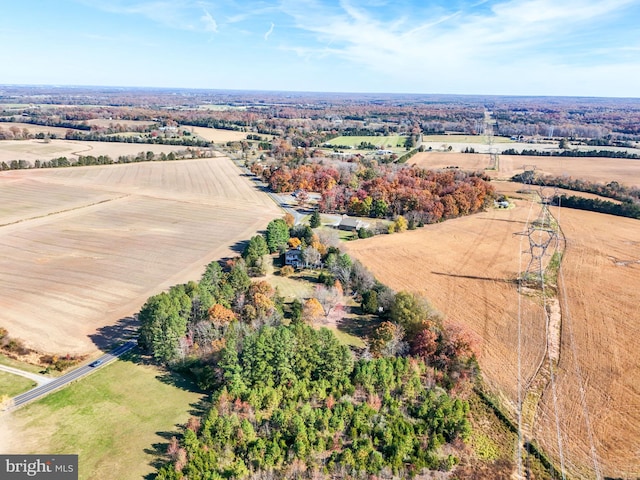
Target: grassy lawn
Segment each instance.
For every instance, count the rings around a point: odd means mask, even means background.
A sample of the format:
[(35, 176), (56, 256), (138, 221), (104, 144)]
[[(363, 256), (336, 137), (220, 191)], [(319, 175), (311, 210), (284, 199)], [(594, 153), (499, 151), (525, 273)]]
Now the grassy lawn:
[(171, 378), (155, 367), (140, 364), (133, 355), (127, 359), (117, 361), (86, 378), (12, 413), (6, 420), (8, 425), (10, 453), (66, 453), (79, 455), (79, 479), (128, 479), (143, 478), (154, 471), (154, 465), (179, 424), (185, 424), (191, 414), (201, 414), (199, 402), (205, 398), (182, 379)]
[(367, 142), (382, 148), (387, 147), (391, 149), (404, 148), (405, 137), (397, 135), (393, 135), (389, 136), (340, 136), (326, 143), (333, 145), (345, 145), (355, 147), (359, 146), (363, 142)]
[(45, 368), (39, 366), (15, 360), (4, 355), (0, 354), (0, 364), (8, 366), (29, 372), (38, 374), (42, 372)]
[(24, 392), (36, 386), (36, 382), (24, 377), (0, 371), (0, 396), (5, 395), (12, 397)]

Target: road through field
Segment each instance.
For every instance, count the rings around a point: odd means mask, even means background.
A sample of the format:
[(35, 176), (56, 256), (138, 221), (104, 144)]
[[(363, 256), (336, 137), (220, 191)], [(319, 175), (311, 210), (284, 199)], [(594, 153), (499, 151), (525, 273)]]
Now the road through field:
[(114, 324), (136, 312), (148, 297), (174, 284), (198, 279), (206, 264), (213, 260), (237, 254), (237, 243), (249, 238), (282, 212), (268, 196), (249, 181), (227, 157), (208, 159), (4, 172), (0, 174), (0, 221), (0, 295), (0, 324), (16, 337), (42, 352), (62, 354), (89, 353), (97, 347), (91, 339), (102, 326)]

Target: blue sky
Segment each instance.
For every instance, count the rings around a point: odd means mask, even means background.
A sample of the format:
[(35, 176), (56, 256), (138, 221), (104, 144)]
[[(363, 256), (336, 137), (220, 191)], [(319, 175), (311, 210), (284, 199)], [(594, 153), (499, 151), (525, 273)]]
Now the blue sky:
[(325, 1), (303, 0), (259, 1), (217, 0), (12, 0), (3, 2), (0, 18), (0, 41), (4, 46), (0, 62), (0, 84), (96, 85), (304, 91), (599, 96), (640, 97), (640, 0), (510, 0), (506, 1), (426, 0), (366, 0)]

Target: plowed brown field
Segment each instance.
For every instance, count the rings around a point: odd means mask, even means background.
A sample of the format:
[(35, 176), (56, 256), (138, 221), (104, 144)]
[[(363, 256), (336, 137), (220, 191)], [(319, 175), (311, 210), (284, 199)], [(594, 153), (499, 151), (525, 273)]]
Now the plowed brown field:
[[(640, 303), (640, 221), (589, 212), (555, 208), (553, 214), (558, 216), (566, 238), (566, 251), (562, 268), (560, 295), (562, 318), (560, 365), (556, 378), (559, 417), (565, 466), (572, 478), (597, 478), (589, 438), (592, 433), (597, 468), (606, 476), (632, 478), (640, 477), (640, 364), (636, 342), (640, 335), (640, 318), (637, 307)], [(415, 231), (347, 243), (349, 253), (363, 262), (383, 282), (398, 290), (408, 290), (422, 293), (451, 320), (464, 324), (482, 338), (480, 362), (484, 379), (495, 389), (501, 391), (505, 405), (513, 409), (517, 399), (517, 318), (520, 311), (521, 324), (523, 384), (530, 379), (544, 352), (544, 313), (537, 297), (518, 296), (513, 280), (526, 263), (526, 255), (520, 261), (520, 252), (527, 249), (526, 237), (512, 235), (525, 229), (530, 205), (523, 198), (515, 200), (516, 207), (509, 210), (492, 210), (470, 217), (451, 220)], [(548, 385), (538, 411), (535, 436), (560, 466), (552, 388)], [(581, 387), (584, 393), (584, 406), (581, 400)]]
[[(595, 458), (605, 477), (640, 478), (640, 356), (637, 351), (640, 331), (640, 221), (572, 209), (561, 209), (559, 222), (568, 241), (562, 267), (560, 298), (563, 316), (562, 347), (557, 382), (558, 409), (560, 414), (563, 452), (569, 467), (577, 471), (576, 478), (595, 478), (595, 470), (589, 438), (590, 430), (594, 440)], [(552, 392), (548, 389), (544, 396), (538, 421), (538, 435), (545, 447), (559, 457)], [(585, 406), (581, 399), (581, 385), (584, 389)]]
[[(535, 156), (521, 156), (499, 155), (498, 170), (487, 170), (486, 173), (493, 178), (508, 179), (515, 175), (524, 171), (523, 165), (536, 166), (536, 171), (543, 174), (549, 174), (558, 176), (565, 175), (594, 182), (606, 182), (615, 181), (630, 186), (640, 186), (640, 160), (608, 158), (547, 157)], [(483, 170), (490, 166), (490, 154), (467, 154), (452, 152), (424, 152), (414, 155), (409, 162), (424, 168), (443, 168), (451, 166), (456, 166), (464, 170)]]
[(49, 160), (60, 157), (65, 156), (71, 159), (77, 159), (79, 155), (93, 156), (108, 155), (115, 161), (121, 156), (130, 155), (134, 156), (141, 152), (153, 151), (155, 154), (185, 151), (187, 147), (182, 146), (128, 143), (79, 141), (56, 139), (47, 143), (43, 140), (8, 140), (0, 142), (0, 160), (8, 163), (13, 160), (26, 160), (32, 162), (36, 160)]
[(98, 329), (136, 312), (148, 296), (174, 284), (198, 278), (205, 265), (212, 260), (230, 255), (233, 244), (248, 238), (281, 213), (270, 198), (257, 190), (243, 177), (229, 159), (222, 157), (213, 159), (139, 163), (135, 164), (1, 172), (0, 180), (0, 324), (29, 345), (43, 351), (55, 353), (84, 353), (97, 348), (88, 337)]
[(541, 360), (545, 345), (545, 323), (541, 303), (537, 299), (518, 295), (516, 280), (520, 271), (526, 267), (526, 258), (520, 256), (520, 252), (529, 248), (525, 237), (514, 234), (525, 230), (530, 211), (533, 219), (536, 212), (527, 201), (519, 200), (516, 208), (505, 210), (495, 209), (469, 217), (459, 218), (401, 234), (379, 236), (346, 244), (347, 251), (360, 260), (383, 282), (396, 290), (407, 290), (421, 293), (451, 321), (463, 324), (472, 330), (481, 340), (480, 364), (485, 378), (495, 391), (504, 394), (502, 399), (515, 413), (517, 401), (518, 373), (518, 311), (522, 319), (522, 382), (526, 382), (532, 377)]

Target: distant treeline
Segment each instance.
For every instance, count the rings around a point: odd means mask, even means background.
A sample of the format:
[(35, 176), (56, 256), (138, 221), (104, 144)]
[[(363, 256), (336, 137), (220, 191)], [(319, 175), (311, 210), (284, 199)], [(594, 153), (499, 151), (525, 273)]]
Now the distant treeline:
[(14, 113), (11, 117), (6, 117), (0, 116), (0, 122), (9, 123), (13, 123), (17, 122), (43, 126), (57, 127), (81, 130), (87, 131), (91, 130), (91, 126), (85, 123), (61, 120), (57, 121), (47, 118), (19, 117), (17, 120)]
[(213, 144), (211, 142), (190, 136), (173, 137), (149, 136), (134, 136), (106, 135), (94, 132), (85, 134), (80, 132), (68, 131), (65, 136), (66, 140), (94, 141), (105, 142), (128, 143), (151, 144), (172, 145), (181, 146), (204, 147), (209, 147)]
[(598, 199), (590, 199), (578, 196), (570, 196), (560, 195), (554, 197), (552, 201), (553, 205), (560, 205), (564, 207), (572, 208), (591, 211), (626, 217), (640, 219), (640, 205), (629, 202), (624, 202), (619, 204), (609, 201)]
[(557, 177), (549, 175), (543, 176), (535, 175), (535, 172), (523, 172), (512, 177), (512, 181), (534, 185), (547, 186), (552, 186), (569, 190), (585, 192), (594, 194), (610, 198), (624, 202), (636, 202), (640, 201), (640, 188), (630, 188), (615, 181), (612, 181), (606, 184), (589, 182), (590, 181), (563, 176)]
[(511, 148), (503, 151), (501, 155), (513, 155), (536, 156), (548, 156), (571, 157), (599, 157), (614, 158), (635, 159), (639, 159), (640, 155), (623, 151), (599, 150), (591, 150), (587, 151), (575, 150), (551, 151), (544, 151), (525, 149), (520, 152), (520, 151)]
[[(246, 127), (248, 127), (249, 123), (243, 120), (226, 120), (211, 118), (196, 119), (190, 118), (188, 119), (180, 119), (180, 123), (183, 125), (203, 127), (235, 131), (246, 131)], [(259, 132), (263, 134), (267, 132)]]

